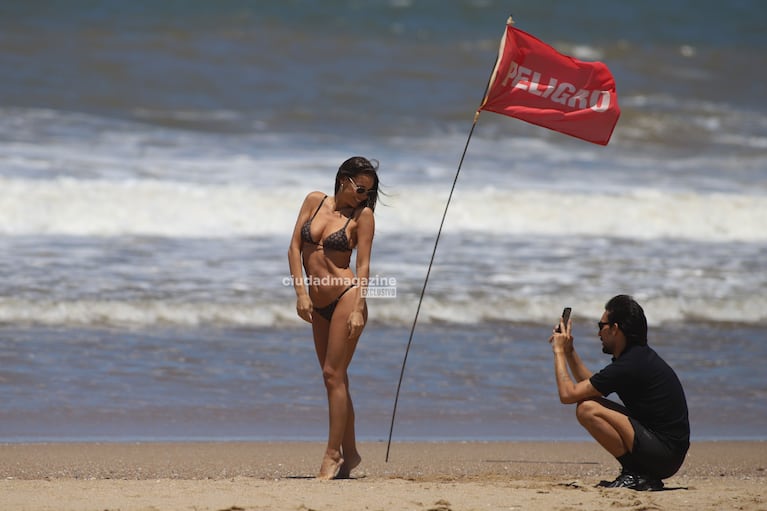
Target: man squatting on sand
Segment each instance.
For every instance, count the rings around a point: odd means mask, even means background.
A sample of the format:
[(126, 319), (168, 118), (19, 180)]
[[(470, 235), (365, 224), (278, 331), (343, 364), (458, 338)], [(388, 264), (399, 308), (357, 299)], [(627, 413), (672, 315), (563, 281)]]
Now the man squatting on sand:
[[(369, 277), (370, 258), (375, 227), (374, 211), (378, 197), (377, 165), (362, 157), (352, 157), (342, 163), (335, 177), (334, 196), (329, 196), (319, 191), (309, 193), (304, 200), (296, 222), (288, 253), (289, 266), (297, 298), (297, 314), (312, 325), (315, 348), (322, 371), (329, 405), (329, 427), (327, 448), (318, 475), (320, 479), (346, 478), (361, 461), (356, 444), (354, 410), (349, 390), (348, 369), (367, 319), (365, 290)], [(350, 267), (352, 252), (356, 247), (357, 253), (355, 264), (357, 277)], [(302, 265), (307, 279), (302, 278)]]
[[(601, 481), (598, 486), (628, 488), (641, 491), (664, 489), (662, 480), (675, 474), (682, 465), (689, 447), (690, 430), (686, 400), (681, 383), (673, 370), (647, 343), (647, 321), (642, 307), (630, 296), (618, 295), (608, 301), (598, 325), (598, 335), (602, 342), (602, 352), (613, 356), (611, 363), (594, 375), (584, 365), (574, 348), (570, 319), (564, 324), (562, 318), (549, 340), (554, 352), (555, 373), (560, 401), (564, 404), (577, 403), (576, 416), (579, 422), (594, 438), (598, 443), (617, 459), (622, 468), (620, 475), (613, 481)], [(603, 398), (613, 392), (617, 394), (625, 406)]]

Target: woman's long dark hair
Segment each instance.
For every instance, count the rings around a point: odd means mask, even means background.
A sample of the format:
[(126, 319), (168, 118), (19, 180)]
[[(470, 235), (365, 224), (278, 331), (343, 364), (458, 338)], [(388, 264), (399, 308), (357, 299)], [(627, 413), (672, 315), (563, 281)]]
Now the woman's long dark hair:
[(367, 207), (374, 211), (379, 198), (379, 180), (377, 172), (379, 162), (376, 160), (370, 160), (361, 156), (355, 156), (348, 159), (341, 164), (337, 173), (335, 181), (335, 193), (338, 193), (344, 180), (351, 178), (353, 181), (357, 176), (364, 175), (369, 175), (373, 180), (373, 186), (368, 194), (368, 199), (361, 204)]

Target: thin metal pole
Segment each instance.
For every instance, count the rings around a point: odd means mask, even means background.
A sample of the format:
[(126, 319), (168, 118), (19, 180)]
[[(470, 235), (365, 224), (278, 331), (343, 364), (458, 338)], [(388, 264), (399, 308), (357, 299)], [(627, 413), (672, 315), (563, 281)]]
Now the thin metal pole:
[[(469, 143), (471, 139), (480, 114), (487, 98), (487, 95), (490, 88), (501, 53), (501, 49), (499, 48), (494, 67), (489, 77), (483, 95), (483, 100), (479, 107), (475, 113), (472, 125), (467, 138), (444, 210), (436, 238), (425, 278), (419, 299), (418, 304), (406, 347), (396, 391), (388, 438), (385, 461), (388, 462), (393, 430), (400, 391), (406, 364), (419, 314), (423, 300), (439, 242), (441, 234), (449, 207), (467, 151)], [(513, 20), (510, 15), (507, 21), (507, 25), (514, 24)]]
[(414, 333), (422, 303), (435, 257), (441, 234), (443, 228), (450, 203), (455, 189), (463, 162), (466, 155), (469, 144), (480, 114), (480, 110), (477, 110), (456, 172), (444, 210), (433, 248), (425, 279), (423, 285), (408, 340), (402, 365), (396, 392), (387, 445), (385, 462), (388, 462), (394, 424), (398, 401), (406, 364)]

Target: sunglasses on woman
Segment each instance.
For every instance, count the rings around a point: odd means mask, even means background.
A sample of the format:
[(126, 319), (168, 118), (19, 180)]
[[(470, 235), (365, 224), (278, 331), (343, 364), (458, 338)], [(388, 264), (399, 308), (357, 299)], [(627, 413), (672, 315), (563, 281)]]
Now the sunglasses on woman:
[(360, 195), (364, 194), (368, 195), (376, 190), (372, 189), (374, 188), (369, 189), (365, 189), (365, 188), (356, 184), (351, 177), (348, 177), (349, 181), (351, 182), (354, 187), (354, 190), (356, 194)]

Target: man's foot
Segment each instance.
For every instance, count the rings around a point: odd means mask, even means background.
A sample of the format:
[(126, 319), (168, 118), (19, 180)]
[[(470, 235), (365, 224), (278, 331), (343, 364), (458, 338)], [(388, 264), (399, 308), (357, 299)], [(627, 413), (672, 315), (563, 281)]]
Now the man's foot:
[(596, 485), (598, 487), (613, 488), (626, 488), (638, 491), (658, 491), (663, 490), (664, 486), (662, 480), (640, 475), (626, 472), (622, 472), (614, 481), (602, 481)]
[(338, 476), (344, 463), (344, 459), (339, 457), (337, 460), (326, 454), (322, 462), (319, 474), (318, 473), (317, 479), (324, 480), (329, 480), (336, 479)]
[(350, 476), (352, 470), (358, 466), (361, 462), (361, 458), (359, 454), (355, 453), (352, 455), (345, 455), (344, 461), (336, 478), (341, 479), (348, 479)]

